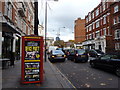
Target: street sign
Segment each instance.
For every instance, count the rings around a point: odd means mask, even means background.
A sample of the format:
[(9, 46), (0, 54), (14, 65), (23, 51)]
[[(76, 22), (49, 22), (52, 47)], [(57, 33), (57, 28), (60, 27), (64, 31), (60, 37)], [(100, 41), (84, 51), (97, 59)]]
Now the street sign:
[(21, 81), (23, 84), (30, 83), (39, 83), (43, 82), (43, 37), (37, 36), (23, 36), (22, 39), (22, 60), (20, 61), (22, 61), (21, 65), (22, 63), (21, 68)]

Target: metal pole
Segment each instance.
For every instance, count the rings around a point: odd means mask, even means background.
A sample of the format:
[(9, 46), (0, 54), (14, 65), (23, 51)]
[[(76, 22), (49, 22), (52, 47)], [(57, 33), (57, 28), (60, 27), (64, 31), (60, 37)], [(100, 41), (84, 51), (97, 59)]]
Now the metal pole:
[(47, 36), (47, 0), (45, 4), (46, 5), (45, 8), (45, 55), (44, 59), (45, 57), (45, 63), (47, 61), (46, 54), (47, 41), (46, 43)]
[(35, 5), (34, 10), (35, 10), (34, 13), (34, 34), (37, 35), (38, 35), (38, 26), (39, 22), (38, 17), (38, 0), (35, 0), (34, 5)]

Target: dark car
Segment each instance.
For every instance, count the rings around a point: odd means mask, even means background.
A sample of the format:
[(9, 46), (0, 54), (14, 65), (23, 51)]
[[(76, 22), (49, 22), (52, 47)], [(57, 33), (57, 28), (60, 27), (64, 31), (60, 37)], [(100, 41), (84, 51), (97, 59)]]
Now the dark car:
[(92, 60), (90, 60), (90, 63), (91, 67), (97, 67), (110, 70), (114, 71), (119, 77), (120, 75), (120, 55), (105, 55), (98, 57)]
[(67, 59), (73, 61), (75, 57), (75, 49), (69, 49), (69, 50), (67, 54)]
[(62, 61), (64, 62), (65, 60), (66, 55), (65, 55), (63, 51), (59, 50), (54, 50), (49, 54), (48, 58), (51, 62)]
[(100, 56), (104, 55), (105, 53), (98, 49), (92, 49), (88, 51), (89, 60), (93, 59)]
[(77, 49), (79, 50), (75, 50), (75, 53), (74, 62), (87, 62), (88, 60), (88, 54), (87, 50), (83, 49)]

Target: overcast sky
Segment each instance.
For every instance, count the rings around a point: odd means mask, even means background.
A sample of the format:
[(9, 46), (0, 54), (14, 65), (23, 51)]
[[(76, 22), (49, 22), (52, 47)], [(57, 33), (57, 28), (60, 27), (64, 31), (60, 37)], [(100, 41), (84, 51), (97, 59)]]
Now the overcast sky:
[[(47, 38), (48, 36), (50, 37), (54, 37), (54, 38), (58, 35), (56, 35), (59, 29), (60, 29), (60, 39), (66, 41), (75, 39), (74, 38), (74, 33), (72, 33), (74, 30), (74, 22), (77, 18), (81, 17), (80, 18), (84, 19), (87, 14), (91, 11), (99, 4), (101, 0), (59, 0), (56, 2), (53, 0), (49, 0), (47, 1), (48, 3), (48, 15), (47, 13), (48, 18), (47, 31)], [(39, 2), (39, 18), (40, 24), (43, 24), (44, 26), (45, 18), (44, 20), (45, 14), (45, 0), (38, 0)], [(66, 28), (61, 28), (64, 27)]]

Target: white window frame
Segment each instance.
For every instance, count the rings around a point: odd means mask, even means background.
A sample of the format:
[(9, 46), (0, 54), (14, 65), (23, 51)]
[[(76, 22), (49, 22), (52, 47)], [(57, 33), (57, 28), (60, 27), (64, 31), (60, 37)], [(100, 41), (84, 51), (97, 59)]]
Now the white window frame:
[(97, 8), (96, 11), (96, 16), (100, 15), (99, 14), (99, 8)]
[(103, 28), (103, 35), (106, 36), (107, 35), (106, 28)]
[(106, 14), (103, 18), (103, 24), (106, 24)]
[(96, 28), (98, 28), (100, 26), (100, 22), (98, 20), (96, 23)]
[(94, 19), (94, 12), (92, 12), (92, 19)]
[(91, 21), (91, 13), (89, 13), (89, 21)]
[(120, 39), (120, 29), (115, 30), (115, 34), (114, 32), (115, 36), (115, 39)]
[(118, 12), (119, 10), (119, 6), (117, 4), (114, 8), (114, 13)]
[(120, 23), (120, 16), (118, 16), (118, 23)]
[(96, 38), (99, 38), (100, 36), (100, 31), (96, 31)]
[(120, 43), (115, 43), (115, 50), (120, 50)]
[(105, 3), (105, 1), (102, 6), (103, 6), (103, 10), (104, 12), (106, 8)]
[(113, 19), (114, 25), (117, 24), (117, 18), (115, 18)]

